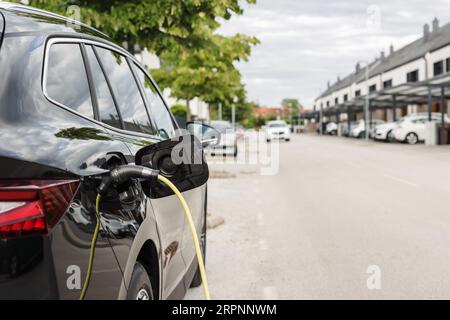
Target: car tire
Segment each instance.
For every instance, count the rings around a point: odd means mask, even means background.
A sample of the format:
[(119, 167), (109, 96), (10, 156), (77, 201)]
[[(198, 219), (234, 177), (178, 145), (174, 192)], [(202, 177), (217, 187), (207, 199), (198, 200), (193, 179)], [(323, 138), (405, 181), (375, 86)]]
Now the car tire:
[(393, 130), (391, 130), (387, 133), (386, 138), (387, 136), (386, 141), (389, 142), (395, 142), (395, 140), (396, 140), (394, 135)]
[(286, 138), (288, 139), (285, 139), (286, 142), (290, 142), (290, 138)]
[(357, 137), (359, 139), (363, 139), (365, 136), (365, 132), (360, 132)]
[(418, 137), (416, 133), (411, 132), (406, 135), (405, 141), (407, 144), (414, 145), (418, 143), (419, 141)]
[(270, 139), (266, 139), (266, 142), (269, 143), (272, 141)]
[[(207, 191), (206, 189), (206, 194), (204, 206), (204, 220), (202, 229), (202, 233), (200, 236), (200, 243), (204, 265), (206, 265), (206, 258), (207, 236)], [(198, 287), (202, 284), (202, 280), (200, 270), (198, 264), (196, 270), (196, 271), (190, 286), (190, 288), (194, 288)], [(195, 261), (197, 261), (197, 259), (195, 256)]]
[(140, 262), (136, 262), (133, 271), (128, 289), (127, 296), (127, 300), (154, 300), (152, 285), (148, 274), (144, 266)]

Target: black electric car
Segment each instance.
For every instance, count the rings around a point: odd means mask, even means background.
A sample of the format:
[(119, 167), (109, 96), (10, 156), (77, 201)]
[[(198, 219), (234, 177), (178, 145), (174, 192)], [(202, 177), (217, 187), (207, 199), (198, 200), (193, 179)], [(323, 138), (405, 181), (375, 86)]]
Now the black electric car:
[[(175, 137), (178, 127), (153, 79), (134, 57), (97, 30), (51, 13), (24, 6), (2, 2), (0, 6), (0, 299), (78, 299), (87, 270), (91, 239), (96, 225), (95, 200), (100, 176), (119, 165), (137, 163), (135, 155), (141, 149)], [(110, 199), (102, 203), (100, 214), (101, 226), (87, 299), (183, 299), (188, 287), (201, 285), (191, 236), (183, 211), (176, 197), (168, 193), (160, 193), (155, 196), (145, 190), (141, 181), (132, 180), (120, 185)], [(204, 251), (206, 246), (206, 182), (192, 185), (182, 190), (192, 212)]]

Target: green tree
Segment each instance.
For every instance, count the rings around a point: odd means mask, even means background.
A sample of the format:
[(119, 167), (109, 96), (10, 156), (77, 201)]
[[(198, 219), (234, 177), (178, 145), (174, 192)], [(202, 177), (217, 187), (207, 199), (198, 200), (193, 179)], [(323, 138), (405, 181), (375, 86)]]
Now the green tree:
[[(117, 0), (30, 0), (30, 5), (64, 15), (66, 15), (69, 6), (76, 5), (80, 7), (81, 21), (100, 30), (112, 38), (119, 44), (128, 43), (131, 51), (137, 43), (142, 48), (147, 48), (158, 55), (167, 50), (177, 45), (188, 48), (195, 48), (209, 41), (209, 31), (217, 29), (220, 25), (220, 20), (228, 20), (235, 14), (242, 14), (241, 1), (236, 0)], [(249, 3), (255, 3), (256, 0), (245, 0)], [(16, 3), (21, 0), (11, 0)]]
[[(80, 7), (81, 21), (101, 30), (119, 44), (127, 43), (129, 51), (133, 52), (136, 45), (158, 55), (163, 63), (163, 69), (151, 71), (161, 88), (171, 88), (172, 96), (188, 101), (196, 97), (214, 106), (221, 102), (228, 109), (237, 98), (240, 106), (245, 106), (245, 91), (239, 71), (235, 67), (234, 62), (248, 59), (252, 46), (258, 42), (256, 38), (238, 34), (230, 37), (221, 36), (215, 33), (223, 20), (229, 20), (233, 15), (244, 13), (241, 4), (245, 1), (235, 0), (112, 0), (31, 0), (29, 5), (65, 15), (69, 6), (76, 5)], [(187, 106), (187, 118), (190, 119), (190, 108)], [(246, 0), (247, 3), (255, 3), (257, 0)]]
[(287, 110), (288, 112), (284, 114), (282, 118), (287, 121), (290, 122), (292, 118), (293, 117), (298, 116), (299, 113), (303, 107), (299, 101), (298, 99), (292, 98), (286, 98), (282, 100), (282, 104), (283, 110)]
[(176, 116), (182, 118), (186, 118), (187, 114), (187, 110), (186, 106), (185, 106), (181, 104), (176, 104), (171, 107), (171, 109), (172, 113)]
[(238, 34), (231, 37), (227, 37), (211, 33), (209, 43), (203, 47), (189, 48), (177, 46), (163, 53), (160, 57), (164, 63), (162, 69), (152, 70), (152, 74), (161, 88), (170, 88), (172, 97), (186, 101), (188, 113), (187, 117), (190, 121), (190, 114), (189, 101), (197, 97), (208, 104), (216, 106), (222, 104), (224, 112), (231, 111), (231, 105), (244, 106), (246, 94), (239, 71), (235, 68), (234, 63), (243, 60), (247, 60), (251, 52), (251, 46), (259, 43), (256, 38)]
[(289, 107), (293, 109), (298, 110), (300, 107), (301, 106), (298, 100), (299, 99), (291, 98), (286, 98), (282, 100), (282, 106), (285, 108)]

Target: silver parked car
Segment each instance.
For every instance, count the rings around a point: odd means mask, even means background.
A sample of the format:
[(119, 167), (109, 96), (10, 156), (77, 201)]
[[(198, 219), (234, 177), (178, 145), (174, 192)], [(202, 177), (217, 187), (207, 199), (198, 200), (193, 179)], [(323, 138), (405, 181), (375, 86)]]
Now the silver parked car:
[(221, 135), (219, 143), (210, 147), (210, 151), (211, 155), (221, 155), (225, 156), (230, 155), (236, 157), (238, 153), (237, 136), (235, 129), (230, 122), (226, 121), (220, 121), (216, 120), (210, 122), (211, 127), (212, 127), (219, 131)]

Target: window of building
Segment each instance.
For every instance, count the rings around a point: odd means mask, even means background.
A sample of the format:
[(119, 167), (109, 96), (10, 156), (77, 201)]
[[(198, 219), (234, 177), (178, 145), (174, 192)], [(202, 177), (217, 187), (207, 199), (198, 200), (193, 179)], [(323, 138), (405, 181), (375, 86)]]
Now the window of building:
[(149, 118), (143, 99), (136, 81), (125, 57), (115, 52), (98, 47), (95, 47), (103, 66), (107, 77), (109, 79), (112, 90), (117, 102), (124, 125), (126, 130), (145, 133), (154, 134), (154, 131)]
[(348, 94), (345, 94), (343, 97), (344, 102), (348, 101)]
[(50, 99), (70, 108), (85, 116), (92, 118), (94, 117), (91, 97), (86, 70), (83, 59), (81, 49), (79, 44), (58, 44), (51, 45), (49, 52), (47, 71), (46, 91)]
[(407, 73), (407, 82), (418, 82), (419, 78), (418, 74), (418, 70), (417, 70)]
[(175, 136), (175, 127), (171, 116), (164, 102), (160, 96), (157, 90), (151, 81), (145, 73), (138, 67), (134, 65), (138, 79), (143, 87), (150, 110), (150, 114), (154, 121), (158, 129), (158, 135), (165, 139)]
[(356, 98), (357, 97), (361, 96), (361, 90), (357, 90), (355, 93)]
[(96, 94), (99, 112), (100, 120), (104, 123), (117, 128), (121, 128), (121, 124), (117, 109), (107, 82), (104, 74), (99, 63), (95, 54), (91, 46), (86, 46), (86, 51), (89, 63), (92, 73), (93, 86), (94, 86)]
[(335, 98), (335, 105), (338, 105), (339, 103), (339, 102), (338, 98)]
[(328, 100), (326, 103), (327, 109), (330, 105), (330, 102)]
[(444, 73), (444, 61), (439, 61), (435, 63), (434, 64), (433, 66), (434, 76), (436, 76), (440, 75)]
[(450, 72), (450, 58), (447, 58), (446, 61), (446, 71), (447, 73)]
[(384, 89), (391, 88), (392, 86), (392, 79), (388, 80), (387, 80), (383, 82), (383, 87)]
[(369, 87), (369, 93), (371, 93), (375, 92), (377, 88), (376, 89), (376, 84), (372, 85)]

